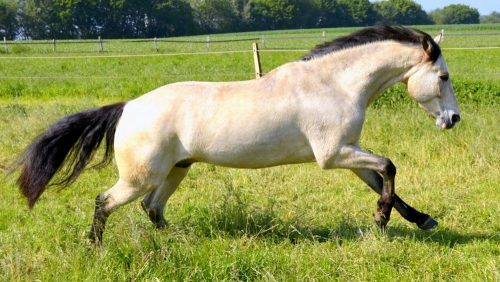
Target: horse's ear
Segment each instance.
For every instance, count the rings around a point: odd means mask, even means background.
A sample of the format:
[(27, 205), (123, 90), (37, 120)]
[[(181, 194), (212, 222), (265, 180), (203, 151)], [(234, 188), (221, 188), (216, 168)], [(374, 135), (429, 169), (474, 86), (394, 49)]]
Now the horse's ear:
[(432, 39), (430, 38), (432, 37), (426, 36), (422, 38), (422, 46), (425, 51), (426, 54), (430, 57), (433, 52), (433, 45), (431, 41)]
[(443, 41), (444, 37), (444, 31), (442, 28), (440, 32), (435, 38), (434, 36), (434, 40), (438, 45)]

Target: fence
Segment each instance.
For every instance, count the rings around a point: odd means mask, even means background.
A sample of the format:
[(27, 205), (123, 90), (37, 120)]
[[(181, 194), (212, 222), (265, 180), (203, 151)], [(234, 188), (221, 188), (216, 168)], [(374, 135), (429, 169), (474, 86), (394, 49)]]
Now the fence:
[[(337, 37), (334, 35), (328, 35), (324, 31), (317, 35), (289, 36), (271, 35), (249, 36), (245, 37), (239, 36), (234, 36), (229, 39), (225, 39), (224, 36), (213, 36), (207, 35), (203, 37), (196, 37), (192, 40), (160, 38), (125, 40), (121, 39), (111, 40), (106, 40), (99, 37), (95, 40), (59, 40), (55, 39), (42, 41), (7, 41), (4, 36), (2, 53), (105, 53), (126, 53), (130, 54), (139, 53), (184, 53), (203, 52), (248, 50), (249, 42), (259, 42), (261, 49), (309, 50), (313, 46), (327, 41)], [(500, 33), (490, 33), (468, 34), (446, 34), (446, 37), (500, 37)], [(470, 46), (455, 46), (455, 48), (474, 48)], [(484, 47), (500, 47), (500, 46), (481, 46)], [(475, 42), (478, 40), (470, 40), (469, 41)]]
[[(290, 48), (289, 44), (281, 44), (285, 41), (300, 41), (299, 46), (303, 48), (310, 47), (311, 43), (325, 42), (330, 39), (334, 38), (334, 36), (327, 36), (324, 31), (321, 35), (315, 36), (304, 36), (272, 37), (264, 35), (257, 37), (254, 36), (250, 37), (226, 39), (216, 39), (212, 36), (208, 35), (203, 38), (191, 40), (159, 38), (126, 40), (121, 39), (111, 40), (105, 40), (99, 37), (97, 40), (56, 40), (56, 39), (41, 41), (7, 41), (4, 37), (2, 53), (111, 53), (149, 53), (154, 52), (158, 53), (182, 51), (197, 52), (224, 51), (229, 49), (236, 50), (248, 50), (248, 42), (259, 42), (262, 48)], [(281, 47), (269, 42), (280, 43)]]

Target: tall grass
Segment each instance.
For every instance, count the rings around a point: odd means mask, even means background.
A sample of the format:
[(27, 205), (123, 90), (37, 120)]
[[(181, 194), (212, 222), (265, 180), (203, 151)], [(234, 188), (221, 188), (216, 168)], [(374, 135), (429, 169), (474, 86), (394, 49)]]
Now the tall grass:
[[(110, 218), (103, 249), (96, 250), (86, 244), (86, 232), (91, 221), (94, 196), (116, 182), (116, 171), (113, 165), (103, 170), (89, 170), (71, 187), (63, 191), (49, 190), (31, 213), (11, 180), (2, 183), (0, 206), (0, 264), (2, 280), (114, 280), (137, 279), (212, 280), (216, 279), (265, 280), (322, 280), (423, 279), (498, 280), (500, 188), (499, 131), (497, 124), (498, 106), (466, 106), (462, 108), (463, 122), (451, 131), (439, 131), (421, 110), (413, 106), (369, 110), (362, 141), (363, 147), (391, 158), (398, 167), (397, 192), (412, 205), (435, 216), (440, 222), (439, 228), (430, 232), (422, 232), (395, 214), (386, 233), (380, 233), (371, 218), (377, 198), (362, 182), (346, 171), (322, 171), (315, 164), (287, 166), (258, 170), (237, 170), (197, 164), (169, 202), (166, 213), (171, 226), (163, 231), (155, 230), (136, 202), (119, 210)], [(0, 106), (0, 136), (1, 158), (3, 165), (18, 153), (31, 138), (61, 116), (105, 101), (91, 99), (86, 101), (73, 100), (40, 105), (28, 102)]]
[[(372, 220), (377, 195), (351, 173), (343, 170), (322, 171), (314, 163), (255, 170), (228, 169), (197, 163), (167, 205), (166, 215), (171, 225), (165, 230), (155, 230), (137, 201), (120, 209), (109, 218), (104, 247), (97, 250), (87, 243), (86, 236), (92, 217), (95, 196), (113, 184), (118, 176), (114, 164), (102, 170), (87, 169), (76, 183), (61, 192), (50, 188), (30, 213), (14, 182), (15, 175), (4, 174), (0, 187), (0, 280), (162, 280), (363, 280), (439, 280), (498, 281), (500, 260), (500, 131), (498, 120), (500, 96), (498, 50), (444, 50), (461, 106), (462, 122), (451, 131), (436, 130), (432, 121), (407, 96), (402, 86), (391, 88), (368, 112), (361, 143), (364, 148), (391, 158), (398, 168), (395, 191), (413, 206), (437, 218), (440, 227), (430, 232), (422, 232), (395, 213), (385, 234), (379, 231)], [(9, 164), (33, 138), (62, 116), (92, 107), (133, 98), (166, 83), (182, 80), (240, 80), (253, 78), (252, 54), (240, 54), (129, 58), (24, 59), (0, 59), (0, 169), (6, 172)], [(300, 53), (261, 53), (265, 72), (283, 63), (300, 58)]]

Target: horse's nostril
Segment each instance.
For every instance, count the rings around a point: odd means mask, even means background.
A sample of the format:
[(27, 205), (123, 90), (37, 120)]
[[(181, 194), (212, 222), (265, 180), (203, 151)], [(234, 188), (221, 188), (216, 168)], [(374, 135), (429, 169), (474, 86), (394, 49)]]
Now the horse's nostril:
[(453, 114), (451, 118), (453, 124), (458, 123), (460, 120), (460, 115), (456, 114)]

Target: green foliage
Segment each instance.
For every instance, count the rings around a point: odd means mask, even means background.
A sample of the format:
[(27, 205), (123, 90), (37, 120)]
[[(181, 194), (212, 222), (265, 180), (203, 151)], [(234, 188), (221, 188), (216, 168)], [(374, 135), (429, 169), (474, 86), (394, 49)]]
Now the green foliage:
[(23, 28), (22, 31), (24, 37), (31, 38), (71, 38), (77, 36), (77, 32), (71, 24), (71, 19), (65, 9), (65, 4), (63, 1), (41, 0), (28, 0), (24, 1), (20, 1), (21, 9), (21, 19), (20, 23)]
[(463, 4), (454, 4), (446, 6), (442, 9), (438, 9), (431, 12), (430, 15), (434, 22), (438, 24), (474, 24), (479, 23), (479, 19), (480, 15), (477, 9), (468, 6)]
[(107, 38), (126, 37), (154, 37), (179, 35), (193, 32), (194, 25), (191, 7), (183, 0), (149, 0), (145, 1), (129, 0), (84, 1), (60, 0), (23, 0), (21, 18), (23, 36), (31, 38), (95, 38), (99, 35)]
[(320, 15), (318, 21), (318, 27), (332, 27), (345, 26), (349, 21), (346, 10), (346, 7), (336, 0), (319, 0), (319, 5)]
[(192, 33), (195, 28), (195, 24), (193, 20), (193, 12), (189, 4), (183, 0), (172, 0), (164, 1), (157, 0), (152, 6), (154, 7), (151, 12), (151, 17), (148, 22), (148, 27), (145, 36), (150, 38), (154, 36), (156, 37), (169, 36), (178, 36)]
[(223, 0), (192, 0), (191, 4), (194, 11), (194, 19), (200, 32), (205, 34), (221, 32), (229, 32), (238, 26), (239, 20), (237, 14), (238, 10), (237, 3), (233, 1)]
[(346, 12), (347, 20), (346, 26), (362, 26), (371, 25), (375, 23), (377, 19), (377, 14), (375, 10), (374, 6), (370, 1), (366, 0), (338, 0), (338, 3), (343, 6)]
[(388, 0), (386, 1), (380, 1), (375, 3), (375, 7), (379, 15), (380, 19), (386, 22), (394, 24), (414, 25), (419, 24), (428, 24), (432, 23), (425, 11), (422, 8), (420, 4), (418, 4), (411, 0)]
[(13, 1), (4, 0), (0, 0), (0, 39), (4, 38), (11, 39), (15, 38), (18, 26), (18, 23), (16, 15), (17, 6), (17, 2)]
[(160, 0), (149, 0), (145, 1), (129, 0), (111, 0), (98, 3), (99, 10), (104, 12), (99, 19), (103, 30), (99, 30), (101, 35), (108, 38), (127, 37), (155, 37), (181, 35), (192, 31), (194, 26), (191, 7), (183, 0), (172, 0), (168, 1)]
[[(379, 21), (395, 24), (413, 25), (418, 24), (431, 24), (432, 22), (420, 5), (411, 0), (392, 0), (372, 2), (368, 0), (197, 0), (58, 0), (32, 0), (14, 1), (0, 0), (0, 33), (9, 31), (10, 38), (15, 36), (34, 39), (96, 38), (100, 36), (104, 38), (139, 38), (166, 37), (184, 35), (224, 33), (242, 31), (269, 30), (298, 28), (352, 26), (367, 26)], [(444, 9), (435, 11), (433, 15), (435, 21), (440, 23), (471, 22), (470, 11), (459, 5), (451, 5)]]
[(320, 13), (317, 0), (292, 0), (291, 2), (295, 7), (295, 12), (293, 21), (290, 28), (306, 28), (315, 27), (317, 23), (318, 19)]
[(492, 23), (500, 23), (500, 13), (498, 12), (493, 12), (490, 14), (485, 16), (481, 16), (480, 18), (480, 22), (483, 24)]
[(284, 29), (287, 27), (292, 25), (294, 17), (297, 11), (295, 6), (291, 0), (250, 0), (247, 5), (245, 11), (245, 16), (249, 29), (255, 30)]

